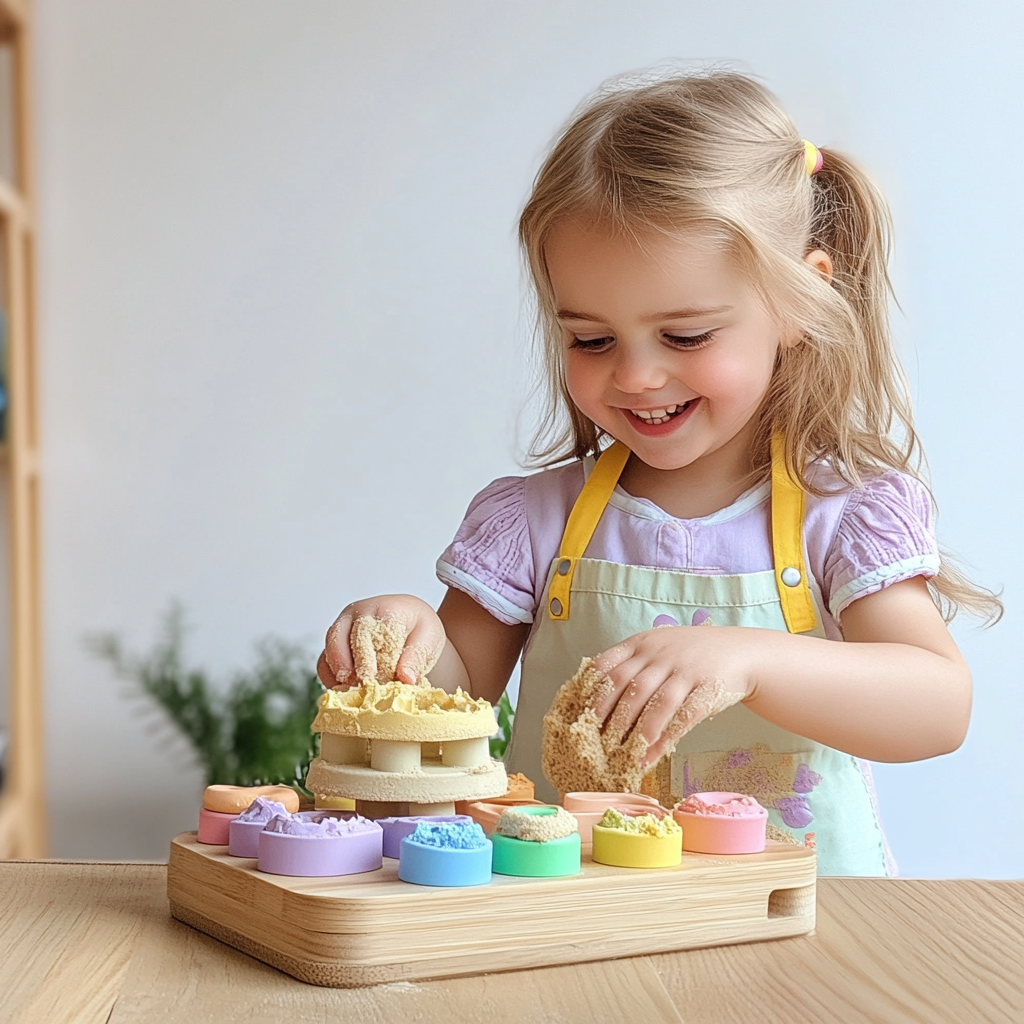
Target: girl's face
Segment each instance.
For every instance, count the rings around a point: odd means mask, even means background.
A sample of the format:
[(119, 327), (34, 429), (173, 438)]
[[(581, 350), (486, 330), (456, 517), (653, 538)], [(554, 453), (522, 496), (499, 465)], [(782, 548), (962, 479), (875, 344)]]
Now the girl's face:
[(646, 465), (659, 470), (681, 469), (716, 452), (733, 442), (749, 444), (748, 427), (767, 389), (782, 336), (745, 274), (699, 230), (678, 237), (652, 233), (638, 242), (595, 226), (589, 227), (566, 221), (554, 227), (544, 251), (564, 335), (567, 388), (576, 406), (597, 425), (628, 446)]

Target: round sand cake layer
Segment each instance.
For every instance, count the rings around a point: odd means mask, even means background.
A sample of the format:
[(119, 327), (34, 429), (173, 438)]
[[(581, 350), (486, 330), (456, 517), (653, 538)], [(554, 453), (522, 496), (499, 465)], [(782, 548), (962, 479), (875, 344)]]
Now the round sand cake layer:
[(306, 780), (306, 787), (315, 793), (330, 796), (342, 796), (361, 801), (414, 803), (423, 804), (485, 799), (502, 795), (506, 792), (508, 783), (503, 763), (492, 760), (472, 768), (442, 765), (438, 762), (424, 762), (417, 772), (382, 772), (365, 765), (335, 765), (316, 757), (311, 764)]
[(370, 683), (344, 691), (330, 689), (319, 699), (319, 711), (312, 725), (312, 731), (350, 736), (399, 741), (439, 742), (488, 737), (498, 730), (492, 705), (484, 700), (475, 700), (459, 688), (454, 694), (428, 685), (409, 685), (398, 682)]

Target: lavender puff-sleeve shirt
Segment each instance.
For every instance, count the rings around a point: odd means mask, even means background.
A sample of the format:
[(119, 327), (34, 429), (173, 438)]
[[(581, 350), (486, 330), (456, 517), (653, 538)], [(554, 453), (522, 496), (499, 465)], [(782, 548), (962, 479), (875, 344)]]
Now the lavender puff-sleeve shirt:
[[(892, 470), (868, 479), (860, 489), (850, 489), (827, 465), (815, 464), (810, 477), (828, 496), (805, 495), (804, 541), (808, 568), (821, 605), (826, 636), (842, 640), (838, 618), (849, 603), (899, 581), (917, 576), (932, 577), (939, 571), (939, 555), (934, 535), (932, 502), (925, 486), (912, 476)], [(503, 624), (534, 624), (552, 559), (556, 556), (568, 516), (594, 461), (590, 459), (524, 477), (496, 479), (474, 498), (453, 541), (436, 563), (440, 581), (467, 593)], [(617, 486), (588, 547), (586, 557), (620, 563), (709, 575), (750, 573), (773, 569), (770, 526), (770, 486), (767, 482), (741, 495), (731, 506), (697, 519), (676, 519), (646, 499), (635, 498)]]

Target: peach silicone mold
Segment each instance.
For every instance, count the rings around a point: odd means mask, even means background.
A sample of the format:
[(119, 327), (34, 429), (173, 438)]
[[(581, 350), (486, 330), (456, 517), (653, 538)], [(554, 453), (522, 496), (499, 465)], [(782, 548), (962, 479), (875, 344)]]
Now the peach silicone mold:
[(212, 785), (205, 788), (203, 799), (203, 807), (213, 812), (238, 814), (245, 810), (259, 797), (273, 800), (283, 805), (289, 813), (298, 812), (300, 804), (298, 793), (289, 786), (275, 785), (246, 787), (229, 785)]
[(542, 807), (546, 805), (541, 801), (531, 799), (517, 800), (509, 800), (485, 800), (460, 803), (456, 806), (456, 810), (464, 810), (467, 815), (480, 824), (486, 834), (492, 835), (503, 812), (510, 807)]
[(592, 827), (599, 822), (608, 808), (613, 808), (620, 811), (638, 813), (669, 812), (658, 803), (656, 799), (647, 795), (617, 792), (571, 792), (565, 794), (562, 804), (565, 810), (573, 814), (579, 824), (579, 830), (584, 850), (589, 850), (592, 845)]

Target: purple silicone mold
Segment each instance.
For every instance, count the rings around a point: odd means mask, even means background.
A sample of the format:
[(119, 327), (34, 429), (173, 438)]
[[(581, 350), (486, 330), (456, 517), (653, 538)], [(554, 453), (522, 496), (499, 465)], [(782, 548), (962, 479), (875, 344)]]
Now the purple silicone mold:
[(427, 815), (423, 816), (406, 816), (377, 819), (383, 830), (383, 856), (399, 860), (401, 849), (402, 840), (411, 835), (420, 821), (433, 822), (469, 822), (473, 820), (469, 815), (442, 816)]
[(258, 835), (258, 870), (281, 875), (316, 877), (343, 875), (372, 871), (382, 867), (383, 830), (378, 823), (355, 814), (344, 817), (319, 811), (274, 817)]

